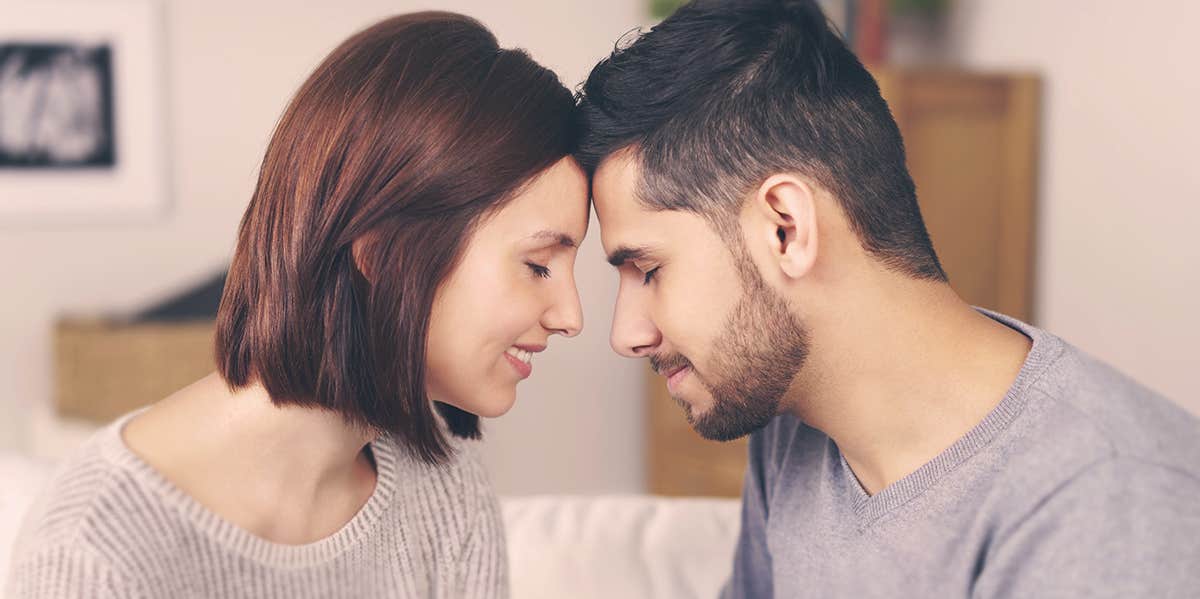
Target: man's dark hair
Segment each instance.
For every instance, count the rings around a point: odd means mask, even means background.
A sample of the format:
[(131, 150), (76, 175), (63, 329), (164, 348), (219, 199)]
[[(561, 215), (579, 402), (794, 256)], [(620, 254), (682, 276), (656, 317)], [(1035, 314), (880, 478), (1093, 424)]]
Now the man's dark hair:
[(890, 268), (920, 279), (946, 280), (920, 215), (900, 133), (874, 79), (836, 33), (815, 2), (796, 0), (695, 0), (598, 64), (579, 91), (581, 138), (575, 156), (591, 176), (605, 159), (629, 147), (642, 167), (637, 199), (650, 209), (691, 211), (705, 217), (732, 244), (742, 200), (771, 174), (791, 171), (810, 178), (835, 196), (866, 251)]

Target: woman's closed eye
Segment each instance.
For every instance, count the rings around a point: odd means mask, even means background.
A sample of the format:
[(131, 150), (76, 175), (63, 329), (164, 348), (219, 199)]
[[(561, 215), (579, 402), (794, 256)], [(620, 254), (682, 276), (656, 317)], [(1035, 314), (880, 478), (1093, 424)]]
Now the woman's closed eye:
[(550, 278), (551, 273), (548, 267), (527, 261), (525, 264), (528, 266), (535, 276), (546, 279)]
[(661, 267), (657, 267), (644, 273), (644, 280), (643, 284), (647, 285), (653, 280), (655, 275)]

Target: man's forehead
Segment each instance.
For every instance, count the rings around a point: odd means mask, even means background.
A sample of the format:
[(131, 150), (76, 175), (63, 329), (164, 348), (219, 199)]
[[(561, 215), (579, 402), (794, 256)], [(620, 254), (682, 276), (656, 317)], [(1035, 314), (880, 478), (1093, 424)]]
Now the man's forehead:
[(626, 244), (625, 238), (639, 236), (638, 229), (644, 230), (648, 220), (654, 216), (639, 202), (636, 193), (638, 170), (636, 162), (629, 151), (620, 151), (608, 157), (600, 163), (593, 178), (592, 185), (593, 204), (600, 224), (601, 240), (607, 251), (611, 249), (609, 245)]
[(640, 169), (631, 152), (623, 151), (610, 156), (600, 163), (595, 172), (592, 183), (592, 194), (595, 200), (615, 208), (632, 207), (625, 204), (636, 204), (637, 185)]
[(600, 163), (593, 178), (592, 193), (601, 233), (601, 242), (611, 262), (614, 256), (624, 255), (632, 261), (644, 256), (660, 256), (679, 241), (696, 235), (707, 224), (697, 215), (684, 211), (657, 209), (646, 205), (638, 194), (640, 168), (636, 152), (628, 148), (610, 156)]
[(635, 225), (648, 215), (642, 204), (637, 199), (637, 167), (620, 155), (608, 157), (598, 168), (592, 181), (592, 197), (600, 227), (601, 240), (606, 239), (606, 231), (611, 234), (614, 229), (624, 230)]
[[(686, 212), (671, 210), (657, 210), (647, 207), (634, 199), (629, 199), (631, 206), (614, 209), (611, 205), (606, 209), (604, 203), (597, 198), (596, 205), (602, 245), (610, 263), (616, 265), (644, 260), (662, 259), (679, 248), (680, 244), (684, 246), (706, 234), (706, 223), (699, 216)], [(625, 203), (624, 198), (616, 203)]]

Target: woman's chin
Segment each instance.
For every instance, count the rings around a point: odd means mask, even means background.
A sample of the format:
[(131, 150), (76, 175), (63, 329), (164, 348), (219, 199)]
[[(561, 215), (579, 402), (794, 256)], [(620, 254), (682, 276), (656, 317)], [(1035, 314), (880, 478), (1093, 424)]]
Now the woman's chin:
[(481, 418), (490, 419), (501, 417), (508, 412), (511, 406), (507, 407), (495, 409), (479, 410), (473, 413)]
[(496, 418), (504, 415), (515, 405), (515, 389), (506, 394), (502, 392), (488, 397), (474, 397), (468, 402), (454, 402), (452, 405), (482, 418)]

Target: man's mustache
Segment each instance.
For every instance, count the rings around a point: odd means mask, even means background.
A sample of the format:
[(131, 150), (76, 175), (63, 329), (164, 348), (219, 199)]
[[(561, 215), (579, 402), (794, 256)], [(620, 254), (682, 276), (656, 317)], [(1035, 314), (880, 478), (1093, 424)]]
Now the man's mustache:
[(672, 354), (666, 356), (655, 354), (648, 357), (654, 371), (658, 374), (664, 376), (677, 370), (684, 367), (690, 367), (691, 363), (687, 358), (679, 354)]

